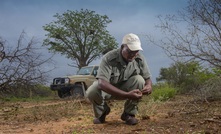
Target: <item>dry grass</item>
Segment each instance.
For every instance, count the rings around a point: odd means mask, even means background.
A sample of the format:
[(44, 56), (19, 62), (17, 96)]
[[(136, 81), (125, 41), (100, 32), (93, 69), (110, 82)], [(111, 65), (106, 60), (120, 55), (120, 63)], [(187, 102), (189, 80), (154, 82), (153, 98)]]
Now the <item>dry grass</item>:
[(114, 101), (110, 102), (111, 112), (107, 117), (105, 124), (95, 125), (92, 123), (93, 117), (92, 105), (83, 99), (72, 99), (36, 102), (22, 102), (10, 103), (6, 102), (1, 104), (0, 115), (0, 134), (5, 133), (24, 133), (43, 134), (41, 133), (50, 134), (69, 134), (108, 133), (110, 134), (115, 133), (125, 133), (129, 134), (135, 133), (144, 134), (149, 133), (154, 134), (165, 133), (163, 134), (177, 133), (186, 134), (195, 133), (199, 133), (203, 134), (208, 133), (221, 133), (221, 101), (216, 101), (208, 103), (201, 102), (197, 102), (190, 96), (176, 96), (176, 97), (166, 102), (155, 102), (147, 97), (142, 100), (139, 105), (139, 114), (137, 117), (139, 120), (139, 124), (135, 126), (129, 126), (119, 119), (123, 109), (122, 110), (124, 101)]

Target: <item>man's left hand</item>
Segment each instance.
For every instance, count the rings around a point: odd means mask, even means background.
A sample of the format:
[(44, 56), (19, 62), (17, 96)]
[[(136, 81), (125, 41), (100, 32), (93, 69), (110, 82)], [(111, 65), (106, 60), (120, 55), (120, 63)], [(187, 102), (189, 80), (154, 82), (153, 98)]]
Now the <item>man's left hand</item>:
[(143, 89), (141, 90), (142, 92), (142, 94), (147, 95), (151, 94), (152, 92), (152, 86), (150, 85), (145, 85)]

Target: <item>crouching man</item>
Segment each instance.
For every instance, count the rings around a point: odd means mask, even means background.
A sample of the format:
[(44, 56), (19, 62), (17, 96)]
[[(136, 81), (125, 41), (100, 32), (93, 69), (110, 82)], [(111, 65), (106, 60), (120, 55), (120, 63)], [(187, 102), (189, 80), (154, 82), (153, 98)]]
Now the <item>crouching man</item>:
[(138, 111), (138, 103), (142, 96), (150, 94), (152, 91), (152, 82), (150, 78), (150, 73), (145, 57), (138, 51), (142, 50), (140, 39), (137, 35), (131, 33), (124, 36), (121, 47), (117, 49), (111, 51), (104, 55), (101, 61), (98, 72), (97, 77), (96, 75), (97, 80), (90, 86), (86, 92), (88, 99), (92, 102), (95, 118), (93, 121), (94, 124), (100, 124), (105, 122), (106, 115), (110, 114), (110, 108), (105, 101), (112, 99), (121, 99), (119, 100), (125, 99), (126, 101), (124, 105), (124, 110), (121, 116), (121, 118), (126, 124), (130, 125), (134, 125), (138, 123), (138, 121), (135, 117)]

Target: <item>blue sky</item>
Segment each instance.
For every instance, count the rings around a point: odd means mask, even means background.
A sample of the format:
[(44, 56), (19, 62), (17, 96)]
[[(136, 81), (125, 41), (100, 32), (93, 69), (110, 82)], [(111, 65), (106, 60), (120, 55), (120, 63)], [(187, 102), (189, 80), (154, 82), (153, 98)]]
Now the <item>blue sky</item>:
[[(155, 83), (155, 78), (159, 76), (159, 72), (161, 67), (168, 67), (172, 62), (164, 53), (161, 49), (148, 43), (144, 35), (151, 35), (160, 40), (162, 36), (159, 29), (156, 29), (155, 25), (159, 24), (159, 20), (157, 18), (158, 15), (175, 14), (180, 10), (181, 10), (187, 6), (187, 0), (0, 0), (0, 37), (8, 41), (11, 46), (16, 42), (19, 36), (23, 30), (26, 32), (28, 37), (34, 37), (41, 42), (45, 37), (46, 32), (41, 27), (57, 19), (52, 16), (57, 13), (61, 14), (69, 10), (73, 10), (88, 9), (94, 11), (98, 14), (103, 15), (107, 15), (112, 22), (108, 25), (107, 29), (116, 39), (120, 47), (122, 38), (125, 34), (129, 33), (133, 33), (138, 34), (141, 40), (144, 51), (142, 52), (146, 58), (152, 74), (152, 79)], [(66, 64), (71, 63), (71, 61), (62, 56), (58, 54), (54, 57), (56, 64), (56, 69), (51, 72), (51, 78), (61, 76), (72, 74), (76, 74), (76, 69), (70, 67)], [(100, 60), (96, 60), (91, 64), (99, 64)], [(48, 52), (46, 49), (43, 54), (47, 54)]]

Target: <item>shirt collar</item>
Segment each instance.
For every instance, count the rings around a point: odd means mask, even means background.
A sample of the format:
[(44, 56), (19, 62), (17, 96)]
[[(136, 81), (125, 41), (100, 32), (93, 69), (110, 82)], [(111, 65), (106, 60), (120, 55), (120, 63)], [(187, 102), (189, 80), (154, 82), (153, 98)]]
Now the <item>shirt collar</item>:
[[(118, 48), (117, 51), (118, 56), (117, 57), (117, 62), (118, 62), (123, 66), (127, 66), (127, 64), (124, 60), (121, 54), (121, 48)], [(137, 60), (141, 60), (142, 62), (142, 59), (140, 55), (141, 54), (138, 54), (133, 62)], [(130, 64), (130, 63), (129, 62), (129, 64)]]

